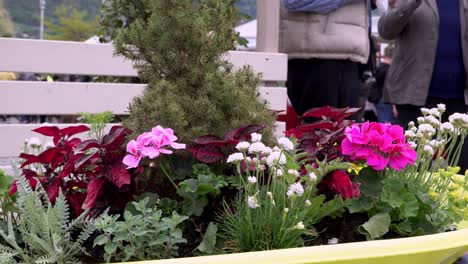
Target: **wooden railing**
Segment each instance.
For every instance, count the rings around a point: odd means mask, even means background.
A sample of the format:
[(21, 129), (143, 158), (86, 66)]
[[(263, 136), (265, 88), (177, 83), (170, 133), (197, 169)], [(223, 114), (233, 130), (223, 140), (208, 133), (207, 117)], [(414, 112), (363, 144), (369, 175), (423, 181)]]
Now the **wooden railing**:
[[(140, 95), (145, 88), (145, 84), (111, 83), (44, 82), (16, 81), (0, 81), (0, 115), (72, 115), (80, 112), (97, 113), (109, 110), (120, 116), (128, 114), (127, 108), (132, 98)], [(0, 38), (0, 72), (27, 72), (53, 74), (64, 74), (102, 76), (138, 76), (131, 63), (121, 57), (114, 56), (114, 47), (109, 44), (90, 44), (74, 42), (49, 41)], [(287, 94), (285, 87), (273, 86), (279, 83), (285, 83), (287, 74), (287, 58), (286, 54), (230, 51), (225, 56), (234, 66), (239, 67), (250, 65), (254, 71), (261, 74), (262, 83), (258, 88), (261, 98), (267, 101), (271, 110), (286, 111)], [(41, 125), (38, 124), (0, 124), (0, 158), (17, 156), (25, 139), (34, 135), (31, 130)], [(276, 128), (279, 134), (284, 130), (284, 123), (278, 122)], [(57, 124), (62, 127), (66, 124)]]

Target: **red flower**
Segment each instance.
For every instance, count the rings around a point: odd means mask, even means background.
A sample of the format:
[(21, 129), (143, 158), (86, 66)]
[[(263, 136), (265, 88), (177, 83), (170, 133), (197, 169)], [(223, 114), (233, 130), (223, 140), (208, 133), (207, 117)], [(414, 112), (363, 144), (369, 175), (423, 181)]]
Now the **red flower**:
[(341, 195), (343, 198), (348, 199), (356, 198), (360, 197), (360, 184), (351, 182), (348, 174), (342, 171), (334, 171), (331, 175), (324, 178), (322, 182), (334, 191)]

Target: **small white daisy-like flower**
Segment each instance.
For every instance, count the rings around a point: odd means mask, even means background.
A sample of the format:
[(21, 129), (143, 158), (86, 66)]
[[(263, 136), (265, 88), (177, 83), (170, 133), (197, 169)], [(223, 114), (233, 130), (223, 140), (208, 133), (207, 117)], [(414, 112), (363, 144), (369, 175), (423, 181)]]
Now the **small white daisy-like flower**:
[(227, 163), (236, 163), (241, 161), (245, 158), (243, 153), (234, 153), (230, 155), (229, 156), (227, 160)]
[(253, 133), (252, 132), (251, 137), (252, 142), (260, 142), (262, 139), (262, 135), (257, 133)]
[(431, 110), (430, 108), (429, 114), (436, 117), (440, 117), (441, 114), (439, 110), (437, 109), (439, 108), (432, 108)]
[(438, 119), (431, 115), (425, 117), (425, 122), (432, 125), (433, 126), (438, 127), (440, 125), (440, 121)]
[(276, 176), (283, 176), (283, 174), (284, 174), (282, 169), (277, 169), (276, 172)]
[(309, 177), (311, 181), (316, 181), (317, 180), (317, 176), (314, 172), (310, 172), (312, 173), (309, 173)]
[(419, 132), (427, 136), (431, 136), (435, 134), (436, 132), (433, 126), (429, 124), (423, 124), (419, 126), (418, 131)]
[(257, 178), (254, 176), (250, 176), (252, 177), (247, 177), (248, 182), (253, 184), (257, 182)]
[(339, 239), (337, 238), (332, 238), (328, 240), (328, 244), (330, 245), (337, 244), (339, 243)]
[(311, 206), (312, 203), (311, 202), (308, 198), (305, 202), (305, 204), (307, 207)]
[(415, 125), (414, 121), (410, 121), (408, 124), (409, 129), (410, 128), (415, 127)]
[(446, 105), (444, 104), (437, 104), (437, 108), (440, 113), (444, 113), (446, 110)]
[(284, 213), (288, 213), (289, 212), (289, 208), (284, 208), (283, 211)]
[(302, 221), (301, 221), (297, 223), (294, 228), (300, 230), (306, 229), (305, 228), (305, 227)]
[(285, 164), (286, 162), (286, 156), (280, 152), (273, 152), (267, 157), (267, 161), (266, 161), (269, 166), (274, 166), (276, 163), (281, 164)]
[(425, 120), (425, 118), (423, 117), (418, 117), (417, 120), (419, 124), (423, 124)]
[(272, 152), (272, 149), (269, 147), (264, 147), (263, 151), (262, 152), (263, 154), (268, 155)]
[(265, 145), (261, 142), (254, 142), (256, 143), (252, 143), (249, 148), (248, 151), (250, 154), (255, 154), (262, 153), (264, 151)]
[(257, 168), (257, 170), (262, 171), (264, 171), (266, 169), (265, 165), (258, 165)]
[(446, 141), (444, 140), (439, 140), (441, 141), (437, 141), (435, 146), (438, 148), (439, 148), (446, 144)]
[(274, 152), (279, 152), (282, 150), (277, 146), (276, 146), (271, 150)]
[(31, 137), (28, 142), (28, 146), (32, 148), (39, 148), (42, 144), (42, 143), (39, 138), (35, 137)]
[(426, 108), (422, 108), (420, 109), (422, 114), (425, 116), (429, 114), (430, 110), (431, 109)]
[(414, 131), (409, 130), (405, 131), (405, 137), (408, 138), (413, 138), (417, 135), (413, 132)]
[(445, 132), (451, 133), (455, 132), (455, 127), (451, 124), (452, 123), (446, 122), (441, 125), (441, 130)]
[(297, 182), (298, 183), (291, 184), (289, 188), (288, 187), (287, 195), (288, 197), (295, 196), (299, 196), (299, 197), (303, 195), (304, 191), (304, 189), (301, 183)]
[(437, 143), (437, 140), (431, 140), (431, 142), (430, 140), (428, 144), (432, 147), (435, 147)]
[(467, 128), (468, 126), (468, 116), (467, 114), (455, 113), (449, 117), (450, 124), (451, 122), (455, 127), (462, 128)]
[(25, 138), (24, 140), (24, 144), (26, 144), (27, 145), (29, 141), (29, 139)]
[(429, 145), (425, 145), (423, 149), (424, 153), (429, 155), (433, 155), (434, 153), (434, 152), (433, 148)]
[(291, 169), (289, 171), (288, 169), (288, 174), (295, 175), (293, 176), (299, 177), (299, 172), (297, 170)]
[(417, 127), (411, 127), (409, 130), (414, 132), (415, 134), (417, 131)]
[(289, 139), (285, 137), (283, 137), (278, 140), (278, 144), (284, 149), (290, 151), (294, 149), (294, 145), (292, 141)]
[(410, 147), (410, 148), (415, 149), (417, 148), (417, 144), (414, 142), (411, 141), (409, 142), (408, 143)]
[(250, 143), (248, 142), (242, 141), (244, 142), (240, 142), (236, 145), (236, 149), (238, 149), (240, 151), (245, 151), (249, 149), (250, 145)]
[(53, 142), (49, 141), (45, 143), (44, 148), (47, 149), (54, 148), (55, 146), (55, 144)]
[(268, 197), (273, 198), (272, 192), (268, 192), (266, 193)]
[(260, 206), (256, 197), (254, 196), (249, 196), (248, 199), (248, 206), (253, 209), (260, 207)]

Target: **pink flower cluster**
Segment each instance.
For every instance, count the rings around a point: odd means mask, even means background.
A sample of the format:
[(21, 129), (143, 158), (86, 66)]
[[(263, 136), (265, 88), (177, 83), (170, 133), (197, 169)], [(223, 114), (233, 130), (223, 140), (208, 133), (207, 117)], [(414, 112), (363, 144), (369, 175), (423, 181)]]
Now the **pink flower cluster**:
[(402, 127), (396, 125), (377, 123), (373, 122), (371, 123), (367, 122), (360, 125), (355, 124), (350, 127), (346, 128), (345, 133), (346, 136), (341, 145), (342, 153), (349, 156), (354, 160), (366, 160), (368, 165), (377, 170), (384, 170), (388, 165), (393, 169), (399, 171), (406, 167), (409, 164), (414, 164), (417, 158), (417, 152), (411, 148), (409, 144), (407, 144)]
[(136, 168), (139, 164), (141, 158), (148, 157), (151, 159), (157, 158), (160, 154), (172, 154), (173, 152), (164, 147), (170, 147), (174, 149), (185, 149), (186, 145), (175, 142), (177, 138), (174, 134), (173, 130), (169, 128), (164, 128), (158, 125), (159, 126), (154, 127), (151, 132), (145, 132), (138, 136), (137, 140), (131, 140), (127, 145), (127, 151), (129, 154), (124, 157), (123, 162), (127, 167), (127, 169)]

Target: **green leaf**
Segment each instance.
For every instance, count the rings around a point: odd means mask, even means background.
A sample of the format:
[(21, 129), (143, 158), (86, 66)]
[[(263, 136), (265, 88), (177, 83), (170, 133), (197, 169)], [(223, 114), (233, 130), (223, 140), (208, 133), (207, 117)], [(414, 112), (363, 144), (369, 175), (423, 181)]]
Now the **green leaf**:
[(385, 213), (381, 213), (373, 216), (365, 223), (358, 228), (359, 233), (366, 235), (366, 236), (368, 240), (372, 240), (380, 237), (386, 234), (389, 230), (389, 229), (391, 222), (391, 218), (389, 214)]
[(110, 242), (112, 243), (109, 243), (105, 244), (104, 249), (106, 253), (106, 254), (111, 255), (115, 253), (117, 249), (117, 244)]
[(361, 194), (365, 196), (376, 197), (380, 196), (379, 195), (382, 191), (382, 179), (380, 174), (376, 171), (369, 167), (366, 167), (361, 170), (358, 177), (356, 177), (356, 181), (360, 182), (361, 183), (360, 188)]
[(203, 237), (203, 239), (199, 246), (196, 248), (201, 252), (207, 254), (211, 254), (214, 252), (216, 244), (217, 233), (218, 229), (216, 225), (214, 223), (210, 222), (208, 227)]
[(103, 245), (107, 243), (108, 241), (108, 237), (104, 234), (103, 234), (99, 236), (94, 240), (94, 246), (99, 245)]
[(201, 196), (204, 195), (211, 194), (209, 193), (213, 193), (217, 190), (214, 188), (209, 184), (205, 183), (201, 183), (196, 190), (196, 193)]
[(373, 198), (366, 196), (361, 196), (360, 198), (356, 199), (347, 200), (346, 203), (348, 210), (352, 213), (367, 212), (373, 208), (377, 200)]
[(403, 198), (400, 196), (402, 195), (404, 191), (404, 187), (403, 185), (398, 183), (393, 182), (384, 185), (382, 193), (380, 195), (381, 201), (387, 203), (393, 208), (399, 208), (404, 202)]
[(400, 209), (400, 213), (402, 218), (406, 218), (415, 217), (418, 215), (419, 207), (417, 198), (412, 193), (406, 192), (401, 195), (401, 197), (404, 201)]

